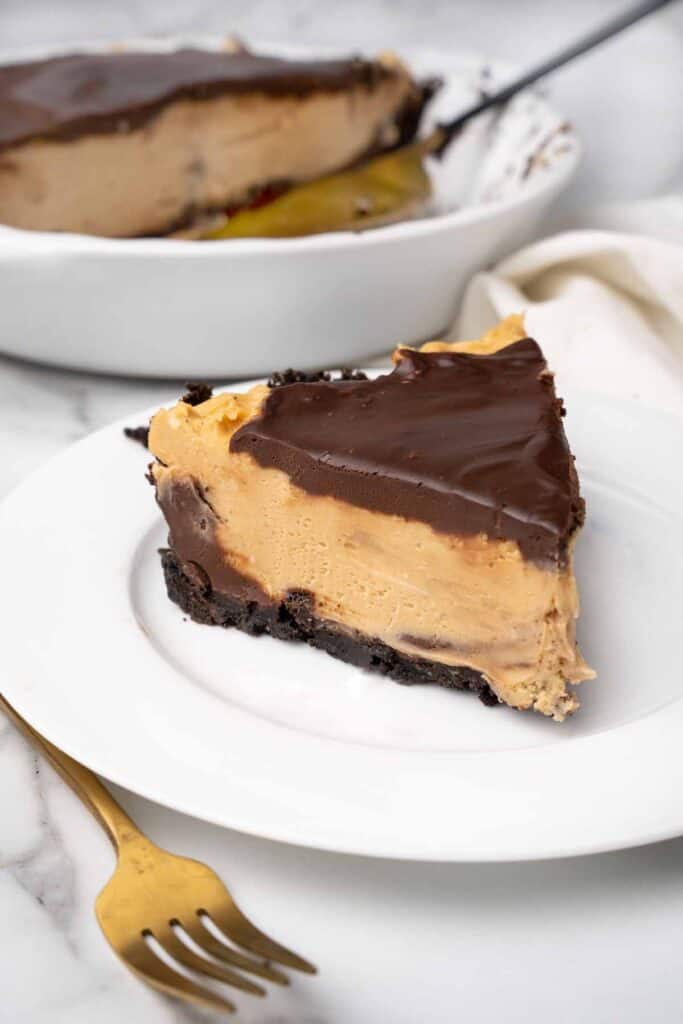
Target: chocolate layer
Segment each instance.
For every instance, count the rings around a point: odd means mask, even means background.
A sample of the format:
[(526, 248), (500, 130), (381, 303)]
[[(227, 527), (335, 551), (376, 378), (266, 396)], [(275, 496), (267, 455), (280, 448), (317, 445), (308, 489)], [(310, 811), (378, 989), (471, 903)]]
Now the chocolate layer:
[[(228, 93), (261, 92), (271, 95), (307, 95), (315, 91), (341, 91), (360, 84), (369, 88), (393, 71), (377, 62), (356, 58), (340, 60), (286, 60), (242, 51), (234, 53), (187, 49), (166, 53), (131, 52), (73, 55), (0, 67), (0, 149), (35, 137), (64, 139), (95, 132), (127, 131), (145, 123), (166, 104), (177, 99), (203, 100)], [(414, 132), (424, 96), (400, 113), (402, 134)]]
[(562, 424), (562, 408), (539, 346), (529, 337), (489, 355), (404, 350), (395, 370), (372, 381), (325, 381), (292, 384), (272, 390), (259, 417), (244, 424), (232, 437), (230, 450), (249, 453), (261, 466), (282, 469), (297, 486), (313, 494), (326, 494), (362, 507), (426, 522), (441, 532), (470, 535), (484, 533), (491, 538), (515, 540), (526, 558), (541, 562), (563, 563), (569, 538), (584, 517), (577, 477)]
[(184, 481), (177, 481), (172, 488), (157, 491), (157, 500), (169, 527), (169, 544), (180, 553), (187, 574), (192, 576), (196, 587), (209, 593), (215, 590), (232, 596), (235, 600), (264, 606), (272, 602), (255, 580), (233, 568), (226, 559), (215, 538), (217, 518), (205, 494), (198, 483), (188, 479)]
[(477, 694), (484, 704), (491, 706), (499, 703), (481, 673), (466, 667), (452, 667), (403, 654), (375, 639), (353, 632), (342, 632), (332, 624), (316, 617), (314, 599), (304, 591), (292, 591), (280, 602), (258, 603), (214, 591), (169, 548), (160, 553), (169, 598), (194, 620), (200, 623), (237, 628), (252, 635), (269, 634), (279, 639), (304, 642), (348, 663), (388, 676), (403, 684), (434, 684), (457, 690), (469, 690)]

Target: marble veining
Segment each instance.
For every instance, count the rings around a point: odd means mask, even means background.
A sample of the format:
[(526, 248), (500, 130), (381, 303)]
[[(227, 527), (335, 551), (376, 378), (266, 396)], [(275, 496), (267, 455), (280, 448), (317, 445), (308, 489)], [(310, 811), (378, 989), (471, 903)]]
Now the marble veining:
[[(30, 798), (29, 802), (35, 817), (35, 842), (17, 851), (14, 857), (10, 855), (3, 864), (18, 884), (47, 912), (53, 923), (62, 933), (70, 949), (75, 952), (76, 948), (69, 928), (75, 897), (73, 863), (66, 853), (57, 825), (50, 815), (43, 788), (44, 764), (36, 754), (29, 750)], [(9, 742), (7, 726), (3, 731), (2, 742)]]

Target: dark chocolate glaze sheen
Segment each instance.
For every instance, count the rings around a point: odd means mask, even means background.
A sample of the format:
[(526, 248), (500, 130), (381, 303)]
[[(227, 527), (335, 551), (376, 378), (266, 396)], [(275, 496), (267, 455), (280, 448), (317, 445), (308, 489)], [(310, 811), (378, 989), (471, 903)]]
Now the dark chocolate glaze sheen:
[(517, 541), (524, 557), (537, 562), (563, 564), (569, 539), (584, 517), (576, 473), (562, 424), (562, 407), (538, 344), (526, 338), (490, 355), (404, 351), (394, 371), (373, 381), (296, 383), (271, 391), (259, 417), (244, 424), (233, 436), (230, 450), (249, 453), (261, 466), (282, 469), (298, 487), (312, 494), (330, 495), (358, 506), (429, 523), (436, 531)]
[(241, 51), (234, 53), (186, 49), (168, 53), (130, 52), (66, 56), (28, 63), (0, 66), (0, 149), (35, 137), (67, 139), (86, 133), (128, 130), (145, 123), (170, 101), (182, 98), (201, 100), (229, 93), (259, 91), (269, 95), (307, 95), (315, 91), (340, 91), (360, 84), (369, 88), (394, 72), (376, 62), (359, 59), (312, 61), (287, 60)]

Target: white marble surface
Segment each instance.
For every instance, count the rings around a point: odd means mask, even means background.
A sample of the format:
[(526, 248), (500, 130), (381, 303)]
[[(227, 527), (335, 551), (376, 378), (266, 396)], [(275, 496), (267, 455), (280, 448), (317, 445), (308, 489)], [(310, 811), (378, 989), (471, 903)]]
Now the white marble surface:
[[(511, 1022), (666, 1024), (680, 1021), (683, 996), (680, 949), (683, 932), (683, 839), (634, 851), (550, 863), (491, 866), (435, 866), (375, 861), (317, 853), (238, 835), (178, 815), (119, 790), (122, 804), (161, 844), (210, 862), (224, 877), (255, 921), (320, 964), (320, 978), (298, 980), (289, 992), (274, 991), (266, 1002), (238, 998), (241, 1019), (252, 1024), (433, 1024)], [(104, 835), (60, 780), (4, 722), (0, 725), (0, 1024), (178, 1024), (209, 1018), (151, 994), (119, 965), (100, 936), (91, 907), (114, 862)], [(0, 31), (3, 45), (170, 30), (235, 28), (250, 36), (335, 40), (350, 46), (359, 36), (377, 46), (416, 42), (489, 50), (503, 57), (534, 58), (623, 3), (471, 2), (379, 3), (251, 2), (88, 3), (84, 0), (1, 0)], [(603, 56), (568, 72), (553, 88), (556, 98), (579, 127), (588, 146), (584, 170), (564, 202), (564, 216), (584, 202), (652, 194), (681, 179), (681, 136), (668, 126), (681, 124), (681, 6), (606, 49)], [(177, 394), (177, 386), (101, 379), (32, 367), (0, 358), (0, 494), (74, 439), (114, 419)]]

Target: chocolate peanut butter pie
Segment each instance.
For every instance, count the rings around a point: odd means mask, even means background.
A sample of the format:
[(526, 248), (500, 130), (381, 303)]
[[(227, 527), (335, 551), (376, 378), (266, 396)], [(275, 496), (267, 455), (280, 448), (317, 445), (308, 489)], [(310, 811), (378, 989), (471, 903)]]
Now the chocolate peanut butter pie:
[(242, 394), (221, 394), (193, 404), (193, 396), (153, 416), (149, 445), (157, 460), (150, 473), (171, 534), (162, 558), (169, 597), (196, 620), (309, 643), (356, 665), (382, 672), (404, 683), (428, 682), (477, 692), (484, 701), (539, 711), (560, 721), (579, 707), (572, 686), (593, 676), (577, 649), (575, 635), (578, 601), (571, 552), (585, 515), (576, 472), (562, 425), (563, 409), (539, 345), (526, 335), (521, 317), (511, 317), (478, 342), (436, 343), (396, 351), (394, 370), (370, 381), (355, 373), (309, 376), (288, 372)]
[(309, 61), (260, 56), (238, 46), (231, 52), (186, 49), (167, 53), (130, 51), (72, 55), (0, 67), (0, 221), (11, 226), (48, 231), (69, 231), (116, 237), (165, 234), (225, 208), (238, 209), (292, 184), (311, 182), (410, 140), (417, 128), (423, 104), (428, 97), (396, 57)]

